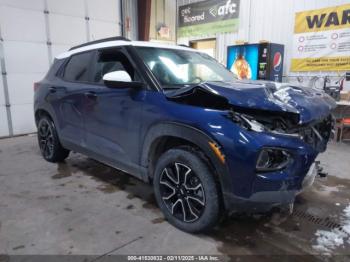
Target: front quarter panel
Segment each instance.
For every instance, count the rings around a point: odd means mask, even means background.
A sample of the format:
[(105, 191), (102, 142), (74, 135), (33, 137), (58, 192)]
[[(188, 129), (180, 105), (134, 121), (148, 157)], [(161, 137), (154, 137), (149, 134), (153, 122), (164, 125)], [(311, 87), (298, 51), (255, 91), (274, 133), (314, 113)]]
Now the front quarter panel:
[[(275, 199), (276, 204), (281, 201), (290, 202), (294, 200), (295, 193), (301, 189), (302, 182), (304, 177), (317, 156), (317, 152), (310, 146), (306, 144), (298, 138), (272, 134), (263, 132), (255, 132), (244, 129), (232, 122), (228, 117), (228, 112), (224, 110), (216, 110), (187, 105), (169, 101), (161, 92), (146, 92), (145, 101), (145, 109), (143, 117), (143, 124), (141, 133), (145, 134), (146, 139), (151, 134), (156, 132), (153, 127), (165, 122), (176, 123), (189, 127), (198, 131), (195, 135), (200, 133), (204, 134), (200, 141), (195, 139), (190, 140), (196, 143), (202, 143), (201, 147), (204, 153), (210, 155), (220, 167), (220, 164), (209, 146), (205, 146), (209, 140), (215, 141), (220, 147), (225, 156), (225, 163), (217, 174), (221, 182), (223, 194), (240, 199), (248, 200), (258, 198), (263, 202), (268, 200), (259, 197), (260, 192), (294, 192), (285, 199)], [(293, 157), (293, 161), (283, 170), (270, 173), (258, 174), (255, 169), (256, 163), (259, 152), (264, 147), (275, 147), (284, 148), (289, 151)], [(172, 132), (168, 130), (163, 129), (164, 133)], [(177, 132), (174, 127), (173, 132)], [(141, 164), (145, 165), (146, 161)]]

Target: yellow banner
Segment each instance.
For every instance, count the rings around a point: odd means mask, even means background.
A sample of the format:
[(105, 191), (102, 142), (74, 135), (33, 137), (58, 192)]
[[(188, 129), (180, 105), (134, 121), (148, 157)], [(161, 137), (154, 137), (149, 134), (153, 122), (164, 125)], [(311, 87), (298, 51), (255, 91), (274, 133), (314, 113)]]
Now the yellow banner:
[(295, 18), (291, 67), (291, 71), (295, 72), (302, 71), (346, 71), (350, 70), (350, 4), (314, 10), (310, 10), (296, 13)]
[(344, 71), (349, 70), (350, 66), (350, 57), (323, 57), (319, 58), (310, 58), (292, 59), (291, 68), (292, 66), (292, 71)]
[(345, 28), (350, 27), (350, 4), (345, 5), (326, 8), (320, 9), (301, 12), (296, 13), (295, 22), (294, 33), (316, 32), (320, 31), (333, 30)]

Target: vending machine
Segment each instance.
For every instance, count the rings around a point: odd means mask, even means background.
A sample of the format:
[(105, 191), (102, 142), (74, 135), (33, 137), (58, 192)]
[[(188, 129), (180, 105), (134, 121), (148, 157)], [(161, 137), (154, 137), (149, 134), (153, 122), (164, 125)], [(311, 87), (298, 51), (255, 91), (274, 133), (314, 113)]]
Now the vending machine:
[(272, 43), (264, 42), (265, 43), (253, 44), (248, 44), (228, 46), (227, 53), (227, 68), (233, 72), (237, 77), (239, 79), (266, 80), (281, 82), (282, 80), (283, 67), (284, 49), (284, 45)]

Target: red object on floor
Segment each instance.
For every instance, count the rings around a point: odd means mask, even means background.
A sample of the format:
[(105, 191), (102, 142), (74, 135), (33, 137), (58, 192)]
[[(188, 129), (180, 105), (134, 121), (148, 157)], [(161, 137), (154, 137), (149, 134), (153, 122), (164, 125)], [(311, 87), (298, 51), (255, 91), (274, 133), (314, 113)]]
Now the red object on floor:
[(350, 124), (350, 118), (346, 118), (342, 119), (341, 123), (344, 124)]

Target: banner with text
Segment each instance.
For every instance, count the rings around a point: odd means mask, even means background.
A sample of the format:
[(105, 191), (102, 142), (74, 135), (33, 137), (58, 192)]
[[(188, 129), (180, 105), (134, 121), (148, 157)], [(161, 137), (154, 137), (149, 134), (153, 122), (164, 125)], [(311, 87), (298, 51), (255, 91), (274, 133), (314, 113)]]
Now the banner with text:
[(218, 33), (238, 32), (238, 24), (240, 0), (208, 0), (182, 6), (179, 7), (178, 28), (178, 38), (185, 37), (206, 35), (210, 35)]
[(292, 58), (291, 65), (291, 71), (341, 71), (350, 70), (350, 4), (296, 13), (295, 20)]

